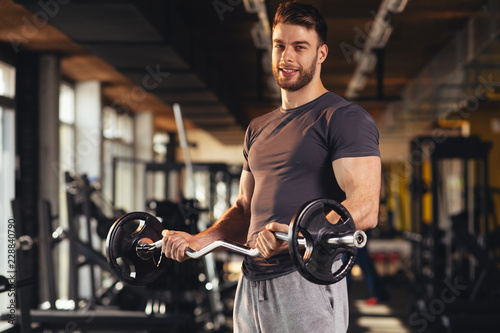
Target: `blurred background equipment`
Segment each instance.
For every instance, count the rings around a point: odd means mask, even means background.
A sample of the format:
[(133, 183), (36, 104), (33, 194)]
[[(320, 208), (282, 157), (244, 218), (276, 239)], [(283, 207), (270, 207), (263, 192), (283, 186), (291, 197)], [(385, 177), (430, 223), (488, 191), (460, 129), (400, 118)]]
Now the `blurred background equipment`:
[[(212, 225), (235, 200), (238, 194), (246, 127), (250, 121), (281, 106), (280, 90), (272, 76), (271, 20), (281, 0), (62, 1), (0, 0), (0, 255), (0, 285), (0, 332), (232, 332), (233, 297), (244, 257), (224, 250), (181, 264), (166, 260), (167, 269), (153, 282), (145, 286), (126, 285), (111, 273), (105, 255), (105, 240), (112, 224), (127, 212), (144, 211), (157, 217), (164, 227), (196, 233)], [(374, 302), (366, 302), (373, 296), (364, 280), (371, 279), (357, 263), (352, 267), (349, 291), (350, 321), (348, 333), (373, 332), (423, 333), (498, 332), (499, 295), (500, 143), (500, 6), (496, 0), (439, 1), (369, 0), (345, 1), (303, 0), (317, 7), (327, 20), (329, 54), (322, 66), (323, 86), (367, 110), (378, 125), (383, 168), (378, 226), (370, 232), (365, 254), (389, 295)], [(15, 315), (14, 326), (6, 309), (13, 304)]]

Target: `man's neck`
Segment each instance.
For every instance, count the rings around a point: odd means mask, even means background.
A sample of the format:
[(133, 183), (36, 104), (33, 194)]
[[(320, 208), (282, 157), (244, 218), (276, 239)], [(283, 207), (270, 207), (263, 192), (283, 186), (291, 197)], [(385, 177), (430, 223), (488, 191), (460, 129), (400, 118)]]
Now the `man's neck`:
[(320, 81), (319, 84), (314, 85), (310, 84), (300, 89), (301, 90), (290, 92), (292, 91), (281, 90), (282, 96), (282, 108), (286, 110), (295, 108), (305, 104), (319, 97), (328, 91)]

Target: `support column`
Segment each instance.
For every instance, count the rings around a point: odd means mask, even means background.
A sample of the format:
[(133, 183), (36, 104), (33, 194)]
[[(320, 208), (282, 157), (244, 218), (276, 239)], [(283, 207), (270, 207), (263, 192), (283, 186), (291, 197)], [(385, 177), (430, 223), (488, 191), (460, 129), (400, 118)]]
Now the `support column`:
[[(39, 71), (40, 59), (38, 53), (22, 52), (17, 56), (16, 69), (16, 150), (18, 161), (16, 180), (16, 200), (14, 204), (14, 211), (16, 230), (16, 236), (27, 235), (38, 237), (38, 226), (39, 174), (39, 128), (38, 124), (39, 118)], [(38, 251), (36, 246), (30, 251), (18, 251), (16, 260), (17, 266), (17, 281), (38, 276), (39, 268)], [(38, 282), (17, 290), (18, 307), (25, 313), (29, 313), (29, 309), (34, 308), (39, 304), (39, 293)], [(30, 322), (29, 315), (23, 315), (21, 324), (26, 333), (30, 331)]]
[[(86, 174), (90, 183), (101, 180), (101, 166), (102, 118), (101, 95), (101, 86), (99, 81), (82, 81), (75, 84), (75, 171), (79, 174)], [(85, 266), (70, 269), (70, 297), (77, 301), (80, 299), (91, 299), (99, 276), (99, 269), (91, 265), (83, 265)], [(78, 230), (70, 229), (70, 233), (77, 232), (72, 237), (77, 237), (89, 246), (95, 246), (94, 241), (96, 238), (95, 225), (92, 225), (93, 221), (88, 215), (80, 219), (80, 227)], [(77, 249), (74, 248), (69, 250), (73, 253), (78, 253)]]
[(39, 160), (39, 194), (40, 198), (50, 200), (53, 212), (58, 212), (59, 208), (59, 175), (58, 170), (54, 170), (53, 166), (58, 165), (59, 159), (59, 99), (60, 77), (60, 65), (59, 58), (54, 55), (42, 55), (40, 61), (40, 76), (39, 105), (39, 149), (40, 153)]
[[(53, 167), (59, 164), (59, 105), (60, 75), (60, 59), (55, 55), (47, 54), (40, 57), (39, 94), (39, 120), (38, 124), (39, 134), (39, 198), (50, 202), (51, 210), (51, 215), (59, 211), (59, 169)], [(49, 299), (49, 290), (54, 290), (48, 286), (53, 286), (54, 281), (47, 281), (49, 274), (54, 274), (54, 267), (50, 265), (52, 252), (46, 253), (45, 247), (41, 246), (39, 250), (40, 270), (40, 298), (41, 304)], [(53, 226), (41, 225), (44, 223), (52, 223), (39, 216), (39, 231), (55, 230)]]

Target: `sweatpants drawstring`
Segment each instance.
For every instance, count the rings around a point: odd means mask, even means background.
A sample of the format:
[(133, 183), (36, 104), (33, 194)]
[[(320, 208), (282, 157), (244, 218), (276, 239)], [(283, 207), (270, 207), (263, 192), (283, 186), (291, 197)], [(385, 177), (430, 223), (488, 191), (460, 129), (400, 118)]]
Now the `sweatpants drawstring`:
[(259, 301), (267, 301), (268, 299), (267, 295), (266, 280), (263, 280), (258, 282), (258, 286), (259, 290), (258, 289), (259, 297)]

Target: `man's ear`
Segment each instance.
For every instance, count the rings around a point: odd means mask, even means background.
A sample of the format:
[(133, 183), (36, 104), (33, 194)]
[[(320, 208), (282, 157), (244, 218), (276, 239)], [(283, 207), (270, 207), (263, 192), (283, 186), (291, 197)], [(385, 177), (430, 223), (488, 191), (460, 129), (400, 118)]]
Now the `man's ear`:
[(326, 59), (328, 54), (328, 47), (325, 43), (318, 48), (318, 64), (322, 64)]

